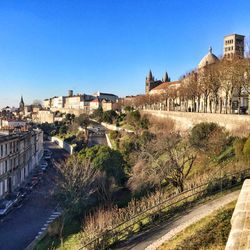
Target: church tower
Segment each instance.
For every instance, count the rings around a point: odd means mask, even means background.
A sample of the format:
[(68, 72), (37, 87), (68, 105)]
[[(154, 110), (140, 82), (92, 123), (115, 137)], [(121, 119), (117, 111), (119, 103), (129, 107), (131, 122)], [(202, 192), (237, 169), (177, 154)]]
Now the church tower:
[(171, 81), (169, 76), (168, 75), (167, 71), (166, 71), (162, 79), (162, 82), (170, 82)]
[(21, 100), (19, 104), (19, 109), (20, 111), (24, 111), (24, 105), (23, 96), (21, 96)]
[(154, 78), (150, 69), (148, 76), (146, 78), (146, 86), (145, 90), (146, 94), (149, 94), (149, 91), (153, 88)]
[(236, 34), (232, 34), (224, 37), (224, 57), (231, 59), (236, 56), (242, 58), (244, 58), (244, 38), (246, 38), (242, 35)]

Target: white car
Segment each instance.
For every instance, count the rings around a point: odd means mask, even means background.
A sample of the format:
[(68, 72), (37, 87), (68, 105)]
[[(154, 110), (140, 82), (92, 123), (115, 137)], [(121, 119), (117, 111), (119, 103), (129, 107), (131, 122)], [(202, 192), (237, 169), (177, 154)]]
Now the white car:
[(5, 215), (12, 209), (13, 205), (13, 201), (9, 200), (2, 200), (0, 203), (0, 217), (4, 216)]
[(41, 162), (40, 166), (43, 171), (45, 171), (47, 169), (48, 165), (49, 164), (45, 161), (44, 161), (42, 162)]
[(51, 159), (51, 155), (46, 155), (43, 157), (47, 160)]

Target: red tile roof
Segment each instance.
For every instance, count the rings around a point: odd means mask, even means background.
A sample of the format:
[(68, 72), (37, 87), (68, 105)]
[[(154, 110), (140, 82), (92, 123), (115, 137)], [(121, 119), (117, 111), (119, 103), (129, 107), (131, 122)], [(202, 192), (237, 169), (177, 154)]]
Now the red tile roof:
[(179, 84), (180, 84), (180, 81), (176, 81), (172, 82), (164, 82), (151, 90), (158, 90), (167, 89), (170, 85)]

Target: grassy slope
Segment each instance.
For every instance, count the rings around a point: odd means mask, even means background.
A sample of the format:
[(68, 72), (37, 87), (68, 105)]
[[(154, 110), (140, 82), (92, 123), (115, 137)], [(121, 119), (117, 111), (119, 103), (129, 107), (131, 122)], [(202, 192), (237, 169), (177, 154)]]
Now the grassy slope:
[(235, 202), (232, 202), (222, 209), (216, 212), (211, 215), (206, 217), (198, 222), (190, 226), (179, 234), (175, 236), (169, 241), (163, 244), (158, 250), (221, 250), (225, 248), (225, 246), (231, 226), (230, 224), (230, 220), (235, 206)]
[(68, 250), (72, 250), (79, 249), (80, 244), (80, 240), (79, 239), (80, 233), (78, 233), (80, 230), (81, 226), (79, 221), (71, 221), (70, 223), (66, 223), (65, 227), (64, 228), (64, 241), (62, 246), (60, 243), (60, 241), (58, 237), (53, 237), (47, 236), (37, 244), (37, 246), (33, 249), (36, 250), (53, 249)]
[[(38, 245), (35, 249), (39, 250), (46, 249), (50, 249), (52, 245), (54, 250), (55, 248), (60, 249), (76, 249), (76, 246), (79, 246), (80, 227), (79, 223), (76, 227), (73, 222), (72, 225), (68, 224), (65, 226), (64, 237), (64, 247), (59, 247), (60, 245), (58, 238), (50, 237), (45, 237), (42, 241), (38, 243)], [(199, 157), (198, 161), (191, 171), (189, 178), (193, 178), (194, 175), (201, 172), (208, 171), (208, 172), (213, 168), (218, 168), (217, 164), (209, 164), (204, 170), (204, 161), (203, 157)], [(126, 137), (126, 136), (122, 138), (123, 139), (127, 138)], [(224, 165), (225, 169), (228, 167)]]

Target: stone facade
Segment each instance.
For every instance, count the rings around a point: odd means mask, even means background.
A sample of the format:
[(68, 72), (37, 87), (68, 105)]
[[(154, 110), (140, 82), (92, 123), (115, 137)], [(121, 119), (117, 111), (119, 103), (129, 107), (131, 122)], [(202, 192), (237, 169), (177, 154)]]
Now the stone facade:
[(232, 225), (228, 240), (226, 246), (225, 250), (249, 250), (250, 248), (250, 179), (248, 179), (244, 181), (240, 194), (238, 198), (236, 206), (231, 219), (231, 225)]
[(90, 113), (94, 110), (100, 107), (104, 106), (103, 109), (108, 110), (114, 109), (112, 110), (114, 110), (119, 108), (118, 101), (118, 96), (117, 96), (113, 94), (98, 92), (93, 94), (94, 95), (80, 94), (74, 95), (72, 90), (70, 90), (68, 94), (68, 96), (64, 96), (54, 97), (49, 99), (45, 99), (43, 103), (44, 108), (49, 109), (54, 112), (55, 111), (59, 111), (62, 113), (68, 113), (75, 114), (77, 117), (79, 114), (86, 113)]
[(244, 115), (223, 114), (203, 113), (180, 112), (165, 111), (155, 110), (143, 110), (142, 113), (151, 115), (162, 118), (171, 119), (175, 121), (176, 129), (183, 131), (189, 130), (195, 125), (202, 122), (213, 122), (219, 125), (224, 127), (228, 130), (237, 135), (248, 135), (250, 132), (250, 116)]
[[(146, 95), (161, 95), (158, 99), (159, 104), (164, 105), (166, 110), (173, 110), (197, 112), (228, 113), (246, 113), (250, 114), (249, 109), (250, 98), (249, 95), (249, 88), (242, 84), (241, 88), (237, 80), (227, 79), (223, 82), (219, 80), (218, 64), (220, 65), (220, 60), (216, 55), (212, 53), (212, 48), (210, 47), (208, 52), (200, 61), (196, 69), (184, 76), (180, 81), (170, 82), (156, 81), (152, 74), (151, 69), (146, 79)], [(224, 37), (224, 58), (221, 62), (232, 62), (231, 58), (236, 57), (244, 58), (244, 36), (236, 34), (230, 35)], [(165, 98), (166, 101), (161, 101)], [(245, 62), (247, 62), (245, 57)]]
[(0, 198), (2, 198), (6, 195), (14, 190), (22, 184), (25, 180), (29, 174), (39, 162), (43, 154), (43, 132), (40, 130), (32, 130), (34, 131), (21, 132), (14, 134), (0, 134)]
[(235, 56), (238, 56), (242, 58), (244, 57), (244, 36), (236, 34), (232, 34), (224, 37), (224, 49), (223, 54), (224, 52), (224, 57), (231, 58)]
[(41, 110), (37, 112), (32, 114), (32, 121), (38, 123), (54, 123), (55, 119), (55, 117), (54, 113), (49, 110)]

